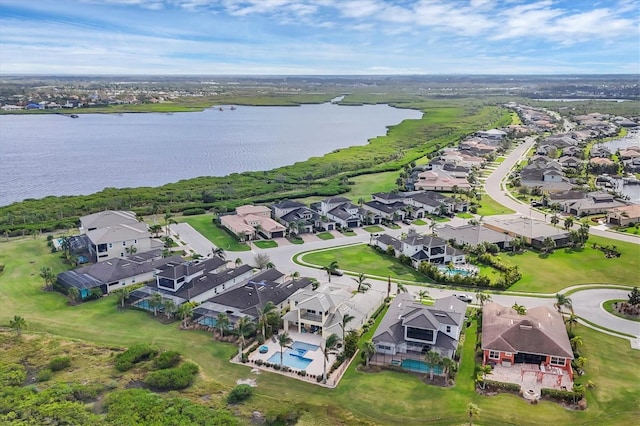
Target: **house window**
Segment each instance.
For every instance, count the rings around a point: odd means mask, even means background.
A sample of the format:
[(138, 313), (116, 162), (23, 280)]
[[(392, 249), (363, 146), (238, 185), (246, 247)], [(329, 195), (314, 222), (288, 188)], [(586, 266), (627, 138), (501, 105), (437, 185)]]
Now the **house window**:
[(550, 363), (551, 365), (560, 366), (565, 366), (566, 362), (566, 360), (565, 358), (557, 357), (551, 357), (550, 359)]
[(135, 239), (134, 242), (134, 244), (137, 244), (137, 239)]
[(409, 338), (423, 341), (432, 342), (434, 339), (434, 330), (428, 329), (424, 329), (411, 327), (407, 327), (406, 334), (408, 339)]
[(379, 350), (383, 350), (390, 351), (392, 348), (390, 346), (384, 345), (379, 345), (381, 344), (377, 345)]
[(110, 243), (108, 245), (109, 249), (111, 249), (113, 245), (114, 244)]
[(489, 359), (500, 359), (500, 352), (498, 351), (494, 351), (490, 350), (489, 353)]
[(446, 332), (449, 333), (451, 332), (451, 327), (452, 326), (448, 325), (446, 327)]
[(126, 246), (126, 241), (123, 241), (122, 244), (124, 246)]

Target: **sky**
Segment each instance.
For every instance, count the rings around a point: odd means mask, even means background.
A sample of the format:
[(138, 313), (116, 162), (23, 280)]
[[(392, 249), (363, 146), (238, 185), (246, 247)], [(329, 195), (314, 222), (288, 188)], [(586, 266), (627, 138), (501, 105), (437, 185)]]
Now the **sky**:
[(0, 0), (0, 74), (43, 74), (90, 75), (100, 74), (213, 75), (379, 75), (404, 74), (640, 74), (640, 7), (637, 0), (275, 0)]

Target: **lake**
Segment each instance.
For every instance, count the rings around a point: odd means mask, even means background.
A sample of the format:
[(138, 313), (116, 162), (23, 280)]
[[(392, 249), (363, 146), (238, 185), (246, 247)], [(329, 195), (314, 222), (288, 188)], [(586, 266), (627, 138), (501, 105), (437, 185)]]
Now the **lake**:
[(370, 138), (386, 134), (387, 126), (397, 124), (406, 119), (419, 119), (423, 114), (419, 111), (393, 108), (385, 105), (345, 106), (328, 103), (295, 107), (252, 107), (238, 106), (235, 110), (225, 107), (223, 111), (214, 108), (199, 112), (165, 114), (149, 113), (127, 114), (82, 114), (76, 119), (61, 115), (0, 115), (0, 206), (28, 198), (40, 198), (50, 195), (74, 195), (95, 193), (107, 187), (157, 186), (199, 176), (222, 176), (237, 172), (266, 170), (323, 155), (339, 148), (366, 144)]

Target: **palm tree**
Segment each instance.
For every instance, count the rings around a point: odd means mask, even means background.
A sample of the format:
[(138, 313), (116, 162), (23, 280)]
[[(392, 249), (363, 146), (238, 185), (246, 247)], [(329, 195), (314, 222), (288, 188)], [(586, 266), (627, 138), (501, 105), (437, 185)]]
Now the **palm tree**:
[(363, 355), (365, 359), (365, 366), (369, 367), (369, 362), (371, 357), (376, 353), (376, 346), (370, 339), (363, 344), (362, 351)]
[(136, 253), (137, 252), (137, 248), (133, 245), (129, 247), (124, 248), (126, 249), (124, 250), (130, 255), (132, 255)]
[(70, 287), (67, 292), (67, 294), (69, 298), (70, 303), (75, 303), (78, 299), (80, 295), (80, 292), (78, 288), (74, 287)]
[(169, 225), (172, 224), (176, 224), (177, 222), (171, 218), (174, 216), (171, 214), (170, 210), (167, 210), (165, 213), (164, 217), (165, 221), (165, 235), (168, 236), (170, 235), (169, 230)]
[(582, 346), (583, 342), (582, 337), (578, 335), (577, 335), (570, 339), (570, 343), (572, 347), (573, 350), (576, 351), (578, 347)]
[(347, 324), (355, 318), (354, 316), (347, 314), (342, 315), (342, 320), (339, 324), (342, 330), (342, 340), (344, 343), (345, 339), (345, 333)]
[(469, 426), (472, 426), (474, 417), (478, 416), (480, 412), (480, 410), (477, 405), (473, 404), (474, 403), (469, 403), (467, 406), (467, 413), (469, 420)]
[(221, 259), (221, 260), (225, 260), (226, 259), (226, 255), (223, 249), (222, 249), (218, 247), (212, 247), (212, 255)]
[(427, 352), (425, 356), (425, 360), (428, 365), (429, 365), (430, 369), (430, 380), (433, 380), (434, 371), (435, 367), (441, 363), (442, 362), (442, 358), (440, 354), (437, 352), (432, 350), (428, 352)]
[(564, 226), (565, 230), (568, 230), (572, 228), (574, 223), (574, 219), (571, 217), (567, 217), (564, 221)]
[(266, 269), (273, 269), (275, 268), (275, 264), (272, 262), (268, 262), (265, 266)]
[(255, 323), (251, 321), (248, 317), (241, 317), (236, 324), (236, 329), (235, 331), (238, 336), (239, 344), (239, 356), (241, 361), (242, 359), (243, 352), (245, 341), (245, 337), (254, 331), (255, 331), (256, 325)]
[(486, 376), (493, 373), (493, 368), (489, 365), (483, 365), (478, 367), (477, 368), (478, 378), (481, 379), (482, 383), (482, 389), (486, 388)]
[(218, 328), (220, 335), (221, 339), (224, 335), (224, 330), (228, 329), (229, 325), (229, 319), (226, 313), (220, 312), (216, 317), (216, 325)]
[(445, 357), (441, 360), (441, 364), (443, 367), (443, 374), (448, 374), (451, 370), (455, 364), (455, 363), (451, 358)]
[(280, 365), (282, 368), (283, 364), (283, 356), (284, 348), (289, 348), (291, 343), (293, 343), (293, 339), (289, 336), (288, 332), (284, 331), (284, 332), (279, 334), (278, 337), (278, 343), (280, 347)]
[(417, 294), (418, 297), (420, 301), (421, 301), (426, 298), (428, 299), (429, 297), (429, 292), (426, 290), (420, 290)]
[(41, 267), (39, 276), (44, 279), (45, 283), (44, 289), (50, 289), (50, 287), (53, 283), (55, 280), (55, 275), (52, 271), (50, 267)]
[(243, 262), (241, 258), (236, 258), (234, 264), (235, 262), (235, 266), (237, 267), (241, 265), (242, 265)]
[(478, 292), (477, 294), (476, 292), (476, 298), (478, 302), (481, 306), (481, 308), (483, 307), (484, 303), (488, 303), (491, 302), (492, 299), (490, 294), (482, 292)]
[(155, 292), (150, 296), (149, 300), (149, 304), (152, 309), (153, 309), (154, 315), (155, 316), (157, 316), (157, 312), (159, 307), (161, 307), (163, 302), (163, 298), (161, 294), (159, 292)]
[(331, 275), (337, 271), (339, 267), (338, 262), (335, 260), (328, 265), (322, 266), (322, 270), (326, 271), (328, 276), (328, 281), (331, 282)]
[(296, 271), (295, 270), (292, 274), (292, 277), (293, 281), (297, 281), (300, 277), (300, 272)]
[(163, 301), (162, 305), (163, 311), (168, 320), (169, 319), (173, 316), (177, 309), (177, 307), (174, 301), (170, 299), (168, 299)]
[(402, 292), (405, 293), (409, 292), (408, 291), (407, 287), (403, 284), (399, 282), (397, 283), (396, 284), (397, 288), (396, 289), (396, 295), (398, 295)]
[(568, 326), (570, 332), (574, 326), (578, 324), (578, 318), (575, 314), (571, 313), (564, 321), (567, 326)]
[(512, 307), (516, 312), (517, 314), (521, 315), (525, 315), (526, 313), (526, 307), (522, 305), (517, 304), (517, 301)]
[(543, 246), (543, 250), (545, 253), (549, 253), (550, 252), (555, 248), (556, 244), (554, 240), (550, 237), (545, 237), (542, 244)]
[(149, 227), (149, 231), (153, 234), (155, 238), (158, 238), (159, 233), (162, 231), (162, 226), (158, 224), (154, 224), (150, 226)]
[(360, 273), (357, 278), (352, 278), (357, 284), (357, 292), (360, 293), (364, 293), (371, 288), (371, 284), (366, 281), (366, 277), (364, 273)]
[(554, 303), (554, 306), (558, 312), (562, 314), (562, 308), (564, 307), (568, 308), (573, 314), (572, 300), (568, 297), (563, 294), (557, 293), (556, 296), (556, 303)]
[(334, 333), (325, 339), (323, 349), (322, 349), (324, 357), (323, 360), (323, 383), (326, 383), (327, 379), (327, 363), (330, 355), (334, 352), (336, 347), (339, 342), (339, 337)]
[(178, 307), (178, 312), (177, 310), (178, 315), (182, 322), (182, 326), (184, 329), (187, 325), (188, 320), (193, 316), (194, 303), (190, 302), (185, 302)]
[(121, 288), (119, 289), (118, 289), (113, 292), (117, 297), (117, 299), (121, 306), (121, 308), (124, 308), (125, 302), (129, 297), (130, 295), (130, 290), (127, 288)]
[(17, 337), (21, 337), (21, 335), (22, 329), (27, 327), (27, 324), (23, 317), (18, 316), (14, 316), (13, 321), (12, 319), (9, 323), (9, 327), (15, 330), (16, 332)]
[(258, 314), (258, 324), (263, 338), (267, 339), (271, 321), (277, 313), (277, 307), (272, 301), (268, 301), (262, 308), (257, 308)]

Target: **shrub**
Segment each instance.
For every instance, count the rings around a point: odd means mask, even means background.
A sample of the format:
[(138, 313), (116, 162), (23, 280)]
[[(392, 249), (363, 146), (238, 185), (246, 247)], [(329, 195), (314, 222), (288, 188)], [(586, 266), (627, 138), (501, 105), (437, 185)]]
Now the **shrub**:
[(135, 363), (155, 357), (158, 353), (158, 348), (148, 344), (136, 344), (124, 352), (116, 356), (115, 367), (120, 371), (124, 372), (132, 368)]
[(44, 368), (44, 369), (39, 370), (35, 379), (39, 382), (44, 382), (50, 380), (52, 376), (52, 370), (48, 368)]
[(575, 403), (580, 400), (584, 397), (584, 391), (581, 390), (577, 391), (569, 391), (552, 389), (546, 388), (541, 388), (541, 396), (545, 397), (549, 397), (551, 399), (557, 400), (569, 403)]
[(518, 393), (520, 390), (520, 385), (512, 383), (499, 382), (490, 380), (484, 380), (485, 386), (488, 389), (496, 391), (499, 390)]
[(151, 372), (145, 379), (145, 383), (151, 387), (162, 390), (171, 390), (184, 389), (192, 384), (199, 369), (197, 365), (189, 362), (185, 362), (180, 367), (169, 368)]
[(49, 365), (49, 369), (54, 372), (60, 371), (64, 369), (69, 367), (71, 363), (70, 358), (67, 356), (59, 356), (61, 357), (57, 357), (50, 361)]
[(164, 369), (176, 366), (179, 362), (181, 358), (181, 353), (174, 351), (167, 351), (161, 353), (154, 361), (155, 367), (159, 369)]
[(245, 384), (242, 384), (235, 387), (229, 394), (226, 401), (230, 404), (235, 404), (244, 401), (252, 396), (253, 392), (253, 388), (249, 385)]
[(25, 367), (19, 364), (4, 364), (0, 363), (0, 386), (18, 386), (22, 384), (26, 379), (27, 375)]
[(183, 214), (184, 216), (197, 215), (206, 213), (205, 209), (201, 208), (191, 208), (183, 210)]

